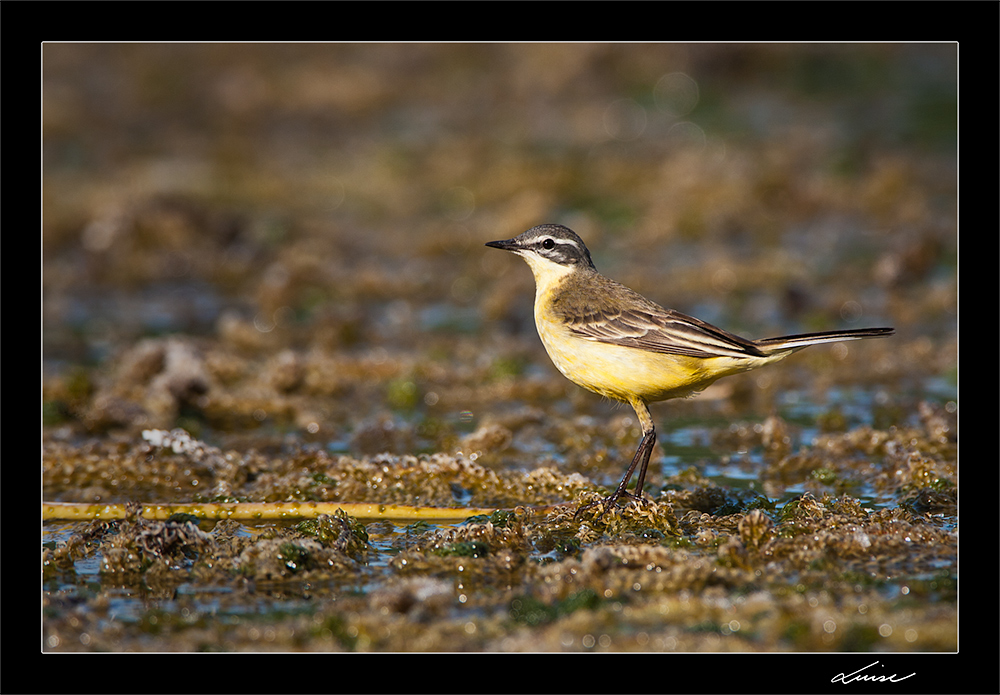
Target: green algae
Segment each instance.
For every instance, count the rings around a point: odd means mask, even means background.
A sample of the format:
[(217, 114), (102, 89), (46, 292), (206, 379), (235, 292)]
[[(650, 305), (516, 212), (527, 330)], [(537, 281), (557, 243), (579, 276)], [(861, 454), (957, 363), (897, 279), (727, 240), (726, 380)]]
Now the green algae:
[[(43, 526), (43, 648), (47, 651), (800, 651), (945, 652), (957, 649), (957, 281), (954, 152), (901, 147), (913, 135), (942, 144), (955, 134), (947, 119), (913, 121), (914, 90), (946, 105), (954, 59), (947, 46), (916, 47), (923, 61), (878, 46), (813, 48), (638, 46), (293, 46), (278, 54), (263, 46), (49, 45), (45, 46), (44, 344), (42, 482), (44, 500), (86, 502), (346, 502), (498, 509), (460, 524), (363, 522), (345, 515), (276, 521), (109, 520)], [(899, 329), (893, 340), (806, 351), (769, 370), (720, 382), (698, 398), (653, 406), (659, 435), (643, 500), (598, 515), (574, 512), (616, 486), (640, 436), (633, 416), (570, 385), (550, 366), (531, 325), (531, 274), (519, 264), (482, 253), (480, 244), (559, 217), (584, 234), (600, 268), (654, 299), (749, 335), (836, 327), (861, 306), (861, 321), (886, 320)], [(677, 63), (711, 87), (689, 121), (705, 130), (703, 150), (665, 139), (674, 121), (648, 108), (648, 130), (634, 142), (609, 139), (600, 115), (623, 91), (642, 91)], [(722, 66), (738, 63), (765, 76), (790, 70), (800, 86), (802, 55), (826, 67), (805, 81), (811, 96), (820, 75), (868, 75), (860, 98), (843, 84), (824, 92), (827, 103), (735, 79)], [(155, 73), (178, 85), (180, 111), (155, 151), (130, 140), (163, 115), (141, 99)], [(179, 427), (191, 436), (174, 449), (143, 441), (142, 430)], [(127, 88), (111, 102), (91, 91), (110, 73)], [(786, 125), (751, 120), (778, 103)], [(870, 128), (872, 107), (886, 132)]]

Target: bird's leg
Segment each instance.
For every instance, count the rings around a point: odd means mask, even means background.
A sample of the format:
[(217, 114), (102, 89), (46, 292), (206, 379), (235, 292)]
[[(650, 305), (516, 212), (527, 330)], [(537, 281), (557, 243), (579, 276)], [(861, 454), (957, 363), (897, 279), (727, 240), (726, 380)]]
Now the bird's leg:
[(611, 495), (599, 501), (580, 507), (575, 516), (579, 515), (582, 511), (601, 503), (605, 506), (600, 516), (603, 517), (621, 497), (631, 495), (625, 490), (636, 468), (639, 467), (640, 472), (635, 492), (633, 496), (638, 499), (642, 499), (642, 488), (652, 450), (655, 443), (655, 428), (647, 406), (641, 401), (637, 401), (632, 404), (640, 421), (643, 431), (643, 436), (629, 466), (615, 492)]
[(642, 459), (635, 491), (636, 496), (642, 498), (644, 482), (652, 450), (655, 444), (655, 427), (647, 405), (641, 401), (637, 401), (632, 404), (639, 419), (643, 432), (643, 439), (640, 443), (640, 450), (644, 442), (647, 445)]
[(642, 484), (655, 439), (655, 431), (644, 434), (635, 453), (631, 463), (615, 492), (607, 499), (609, 506), (621, 497), (630, 495), (626, 489), (636, 467), (641, 463), (639, 480), (635, 490), (631, 495), (638, 499), (642, 497)]

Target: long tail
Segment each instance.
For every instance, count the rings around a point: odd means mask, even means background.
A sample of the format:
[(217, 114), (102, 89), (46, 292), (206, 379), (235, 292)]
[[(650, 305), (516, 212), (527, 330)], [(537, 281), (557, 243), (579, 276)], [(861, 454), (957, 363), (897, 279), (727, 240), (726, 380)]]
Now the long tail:
[(764, 339), (754, 341), (755, 345), (767, 353), (781, 352), (789, 350), (797, 350), (811, 345), (834, 342), (888, 336), (894, 333), (896, 329), (889, 327), (817, 332)]

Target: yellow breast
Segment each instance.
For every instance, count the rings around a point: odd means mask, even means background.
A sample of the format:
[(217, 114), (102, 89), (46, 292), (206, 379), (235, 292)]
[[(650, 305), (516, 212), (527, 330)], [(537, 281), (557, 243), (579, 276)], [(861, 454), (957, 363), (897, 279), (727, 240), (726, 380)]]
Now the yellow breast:
[(692, 395), (702, 390), (719, 378), (758, 366), (758, 360), (723, 357), (703, 358), (650, 352), (641, 349), (602, 342), (585, 338), (571, 332), (557, 315), (548, 310), (553, 294), (557, 292), (564, 276), (542, 277), (536, 272), (536, 292), (534, 312), (537, 331), (552, 362), (563, 375), (574, 383), (608, 398), (631, 403), (638, 399), (648, 403)]
[(536, 327), (549, 357), (562, 374), (575, 383), (594, 392), (613, 399), (628, 402), (637, 397), (648, 402), (688, 395), (702, 389), (721, 375), (715, 376), (705, 372), (703, 360), (682, 356), (657, 354), (629, 347), (608, 344), (581, 338), (571, 333), (563, 325), (536, 311)]

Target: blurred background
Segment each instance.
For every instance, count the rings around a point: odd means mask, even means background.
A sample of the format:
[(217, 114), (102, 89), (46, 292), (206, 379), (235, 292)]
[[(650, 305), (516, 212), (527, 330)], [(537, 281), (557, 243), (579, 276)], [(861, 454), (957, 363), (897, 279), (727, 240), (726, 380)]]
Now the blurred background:
[[(459, 437), (499, 412), (629, 415), (567, 383), (550, 365), (533, 328), (531, 274), (519, 259), (482, 246), (545, 222), (565, 223), (585, 238), (599, 270), (659, 302), (751, 337), (833, 328), (896, 325), (894, 339), (810, 350), (795, 364), (706, 395), (704, 408), (738, 409), (748, 395), (751, 411), (766, 415), (784, 388), (820, 381), (813, 399), (828, 399), (831, 385), (889, 386), (898, 408), (882, 410), (882, 426), (907, 420), (919, 398), (955, 399), (957, 47), (949, 44), (127, 44), (46, 44), (43, 49), (43, 409), (46, 436), (66, 439), (180, 425), (207, 439), (236, 435), (293, 437), (339, 451), (412, 453), (454, 447)], [(657, 419), (686, 411), (666, 404)]]
[[(346, 555), (341, 526), (256, 521), (44, 523), (44, 648), (54, 650), (320, 650), (954, 651), (957, 647), (957, 44), (61, 44), (42, 46), (43, 241), (43, 500), (67, 502), (320, 501), (512, 508), (576, 502), (618, 481), (641, 436), (633, 413), (571, 384), (552, 367), (534, 330), (532, 273), (519, 258), (483, 246), (541, 223), (565, 223), (584, 238), (600, 271), (660, 303), (752, 338), (826, 329), (895, 326), (892, 338), (812, 347), (778, 365), (722, 380), (696, 398), (653, 405), (658, 437), (645, 490), (656, 505), (632, 505), (609, 530), (555, 511), (496, 515), (465, 525), (367, 523), (366, 557)], [(180, 427), (198, 441), (173, 450), (148, 444), (141, 431)]]

